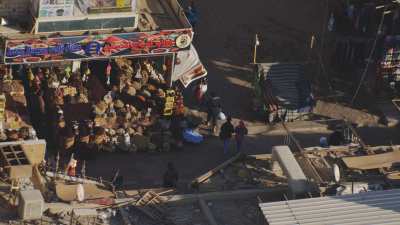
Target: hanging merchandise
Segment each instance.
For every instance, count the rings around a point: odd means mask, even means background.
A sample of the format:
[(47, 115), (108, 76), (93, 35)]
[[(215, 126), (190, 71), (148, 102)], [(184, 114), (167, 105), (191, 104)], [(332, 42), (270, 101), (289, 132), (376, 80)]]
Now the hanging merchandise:
[(5, 112), (6, 102), (6, 98), (4, 94), (1, 94), (0, 97), (0, 121), (3, 121), (4, 119)]
[(174, 110), (174, 114), (177, 115), (184, 115), (185, 111), (184, 103), (182, 94), (179, 92), (175, 94)]
[(67, 170), (67, 174), (68, 176), (72, 176), (72, 177), (76, 176), (76, 170), (77, 164), (77, 160), (76, 160), (71, 157), (71, 159), (69, 163), (68, 162)]
[(136, 73), (134, 77), (134, 78), (139, 79), (143, 78), (141, 72), (141, 67), (139, 63), (137, 66), (137, 68)]
[(163, 113), (164, 116), (171, 116), (173, 112), (173, 110), (175, 99), (175, 91), (173, 90), (167, 90), (166, 92), (165, 105)]
[[(64, 162), (78, 148), (79, 160), (84, 159), (91, 154), (87, 151), (92, 149), (111, 152), (118, 151), (126, 152), (139, 151), (169, 151), (171, 143), (182, 141), (184, 130), (188, 125), (180, 127), (180, 120), (184, 120), (192, 129), (186, 131), (187, 139), (193, 143), (198, 143), (202, 141), (202, 137), (196, 132), (197, 124), (197, 119), (193, 122), (191, 117), (186, 119), (183, 97), (179, 87), (175, 90), (170, 87), (170, 83), (166, 84), (165, 80), (171, 81), (171, 70), (165, 63), (162, 58), (131, 59), (122, 57), (114, 58), (109, 57), (107, 60), (94, 62), (82, 62), (82, 67), (74, 67), (72, 63), (66, 62), (48, 66), (35, 64), (31, 71), (27, 65), (23, 70), (26, 81), (31, 76), (33, 88), (29, 87), (29, 94), (41, 97), (51, 110), (47, 111), (48, 117), (54, 120), (51, 125), (55, 127), (54, 139), (60, 147)], [(63, 169), (65, 173), (75, 177), (78, 172), (72, 160), (67, 170)], [(171, 126), (173, 119), (179, 135), (174, 135)], [(166, 120), (165, 125), (158, 127), (160, 120)], [(207, 92), (206, 83), (202, 88), (202, 92)], [(43, 79), (39, 79), (38, 73), (42, 73)], [(36, 85), (36, 80), (41, 81), (40, 85)], [(33, 139), (36, 135), (30, 135)]]
[(62, 83), (65, 84), (69, 81), (69, 79), (71, 76), (71, 72), (72, 70), (70, 66), (67, 66), (64, 71), (65, 73), (65, 75), (62, 80)]
[(87, 67), (84, 72), (83, 79), (82, 77), (83, 82), (87, 82), (89, 78), (89, 76), (91, 73), (90, 69), (88, 68), (90, 67)]
[(48, 79), (50, 74), (50, 72), (49, 68), (46, 68), (44, 72), (44, 75), (45, 79)]
[(110, 82), (111, 70), (112, 69), (110, 61), (109, 61), (107, 66), (106, 69), (106, 74), (107, 82), (106, 80), (107, 86), (110, 86)]
[(33, 81), (35, 77), (34, 76), (32, 71), (30, 67), (27, 72), (27, 77), (29, 81)]

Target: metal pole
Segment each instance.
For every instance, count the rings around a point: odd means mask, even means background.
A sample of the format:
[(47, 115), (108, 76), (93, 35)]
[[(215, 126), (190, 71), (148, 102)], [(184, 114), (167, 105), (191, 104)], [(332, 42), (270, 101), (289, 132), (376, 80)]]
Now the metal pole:
[(83, 179), (86, 179), (86, 162), (84, 159), (81, 170), (81, 174)]
[(169, 84), (170, 89), (172, 86), (174, 73), (175, 71), (175, 65), (176, 53), (173, 53), (172, 56), (171, 66), (171, 70), (169, 79), (169, 81), (170, 79)]
[(256, 64), (257, 53), (258, 39), (258, 34), (256, 34), (255, 37), (254, 51), (253, 56), (253, 64)]
[(58, 151), (57, 153), (56, 161), (55, 170), (55, 174), (54, 179), (57, 180), (59, 168), (59, 164), (60, 156)]

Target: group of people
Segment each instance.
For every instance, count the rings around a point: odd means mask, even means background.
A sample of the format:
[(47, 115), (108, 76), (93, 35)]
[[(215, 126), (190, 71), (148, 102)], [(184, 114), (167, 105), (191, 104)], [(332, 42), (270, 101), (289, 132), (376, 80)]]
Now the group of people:
[[(248, 130), (245, 124), (241, 119), (236, 127), (232, 123), (232, 117), (228, 116), (225, 123), (222, 126), (219, 135), (220, 138), (223, 142), (223, 146), (224, 154), (228, 154), (229, 150), (230, 141), (234, 135), (236, 143), (236, 152), (241, 152), (243, 143), (245, 137), (248, 133)], [(173, 163), (169, 162), (167, 165), (167, 169), (163, 176), (163, 186), (169, 188), (177, 186), (178, 179), (179, 177), (178, 172)]]
[(227, 154), (229, 149), (230, 141), (234, 135), (236, 143), (236, 150), (241, 152), (244, 138), (248, 133), (248, 130), (243, 120), (240, 120), (236, 128), (232, 123), (232, 116), (226, 116), (222, 108), (221, 101), (221, 97), (217, 96), (215, 92), (208, 93), (207, 79), (202, 79), (195, 88), (194, 94), (196, 102), (200, 106), (206, 106), (207, 117), (206, 124), (210, 127), (211, 133), (216, 134), (219, 121), (223, 123), (219, 131), (219, 138), (223, 141), (224, 149), (224, 153)]
[(242, 149), (242, 145), (244, 140), (244, 136), (248, 134), (248, 130), (242, 120), (240, 120), (238, 125), (235, 128), (232, 123), (232, 117), (228, 116), (226, 121), (222, 126), (219, 135), (220, 139), (223, 141), (224, 147), (224, 153), (227, 154), (229, 150), (229, 146), (231, 138), (232, 138), (233, 134), (235, 134), (236, 148), (237, 152), (240, 152)]

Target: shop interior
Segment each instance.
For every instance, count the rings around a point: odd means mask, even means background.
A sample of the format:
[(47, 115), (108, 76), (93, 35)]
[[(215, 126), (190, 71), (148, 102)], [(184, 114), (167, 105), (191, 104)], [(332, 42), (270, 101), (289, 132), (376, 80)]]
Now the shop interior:
[(59, 154), (62, 158), (69, 159), (73, 153), (75, 158), (81, 160), (90, 160), (99, 152), (107, 152), (168, 151), (182, 146), (182, 138), (184, 114), (185, 110), (182, 93), (182, 85), (178, 82), (172, 85), (171, 80), (174, 64), (174, 54), (160, 56), (137, 58), (122, 57), (113, 59), (63, 63), (20, 65), (12, 65), (12, 80), (21, 80), (25, 90), (25, 96), (31, 124), (36, 131), (38, 137), (46, 139), (48, 146), (48, 154), (53, 155)]

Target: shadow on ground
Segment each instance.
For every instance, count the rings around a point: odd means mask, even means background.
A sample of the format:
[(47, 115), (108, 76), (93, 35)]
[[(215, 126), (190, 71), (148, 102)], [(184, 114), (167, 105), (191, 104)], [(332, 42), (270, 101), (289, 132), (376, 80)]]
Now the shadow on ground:
[[(203, 143), (199, 145), (186, 145), (183, 151), (177, 151), (161, 153), (105, 153), (98, 156), (95, 160), (87, 162), (86, 169), (87, 176), (96, 177), (102, 176), (104, 180), (111, 180), (116, 171), (119, 169), (125, 180), (129, 188), (150, 188), (159, 187), (162, 183), (162, 175), (166, 168), (167, 162), (173, 162), (178, 170), (180, 175), (180, 183), (184, 186), (196, 177), (217, 166), (234, 155), (236, 152), (233, 138), (230, 145), (230, 151), (226, 156), (223, 152), (223, 142), (216, 137), (210, 137)], [(284, 144), (285, 134), (256, 135), (247, 137), (243, 149), (246, 154), (261, 154), (270, 153), (272, 146)], [(296, 137), (303, 147), (309, 147), (317, 145), (320, 137), (327, 133), (295, 133)]]

